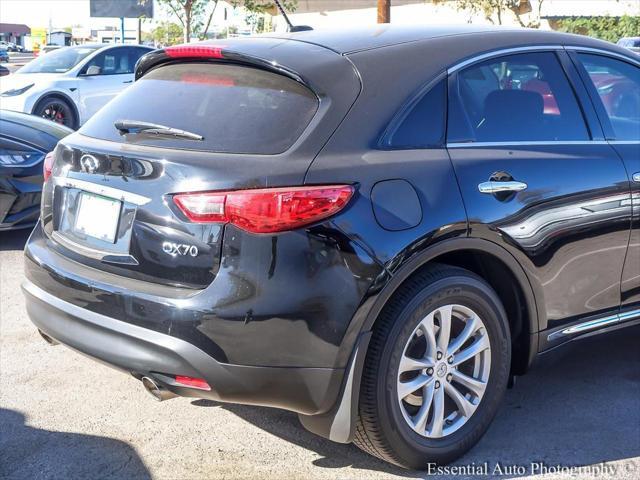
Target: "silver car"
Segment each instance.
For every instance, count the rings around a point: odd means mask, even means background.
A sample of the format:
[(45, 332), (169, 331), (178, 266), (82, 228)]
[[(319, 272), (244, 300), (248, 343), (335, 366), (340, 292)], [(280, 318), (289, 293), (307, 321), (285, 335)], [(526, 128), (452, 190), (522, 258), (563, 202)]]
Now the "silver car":
[(632, 51), (636, 53), (640, 53), (640, 37), (623, 37), (616, 43), (620, 46), (627, 48)]
[(154, 49), (139, 45), (113, 45), (93, 44), (79, 46), (65, 47), (52, 51), (33, 60), (15, 73), (0, 80), (0, 108), (35, 114), (75, 129), (79, 127), (109, 101), (134, 81), (134, 65), (141, 56)]

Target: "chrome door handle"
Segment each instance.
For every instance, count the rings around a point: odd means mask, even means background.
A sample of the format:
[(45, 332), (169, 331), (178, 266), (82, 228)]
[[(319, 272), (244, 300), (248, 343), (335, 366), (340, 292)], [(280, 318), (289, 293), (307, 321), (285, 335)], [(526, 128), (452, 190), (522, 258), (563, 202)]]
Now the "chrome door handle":
[(478, 185), (478, 188), (481, 193), (489, 194), (493, 194), (503, 192), (517, 192), (525, 190), (529, 186), (525, 183), (516, 181), (486, 181), (488, 182), (483, 182)]

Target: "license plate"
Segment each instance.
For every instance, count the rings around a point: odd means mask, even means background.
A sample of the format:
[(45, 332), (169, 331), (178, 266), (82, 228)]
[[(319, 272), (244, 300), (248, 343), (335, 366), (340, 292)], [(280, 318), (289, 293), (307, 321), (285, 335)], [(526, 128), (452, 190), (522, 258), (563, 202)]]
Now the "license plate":
[(92, 194), (83, 191), (80, 195), (74, 230), (78, 233), (111, 243), (115, 242), (119, 220), (121, 205), (120, 201)]

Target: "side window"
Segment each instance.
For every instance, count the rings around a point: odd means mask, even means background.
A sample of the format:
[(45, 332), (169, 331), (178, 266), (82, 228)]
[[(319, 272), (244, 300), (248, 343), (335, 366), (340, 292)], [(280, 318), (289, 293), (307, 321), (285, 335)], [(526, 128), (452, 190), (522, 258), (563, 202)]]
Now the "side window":
[(133, 74), (135, 63), (140, 55), (132, 54), (133, 49), (125, 48), (114, 48), (101, 53), (89, 62), (85, 67), (85, 71), (92, 66), (97, 66), (100, 70), (100, 75)]
[(133, 72), (135, 65), (140, 58), (141, 57), (146, 54), (153, 50), (150, 50), (145, 48), (141, 48), (137, 47), (138, 48), (130, 48), (130, 54), (129, 52), (132, 71)]
[(424, 148), (443, 145), (445, 133), (446, 87), (446, 79), (442, 79), (414, 103), (407, 107), (396, 122), (396, 126), (383, 139), (382, 146), (387, 148), (398, 149)]
[(593, 54), (581, 54), (577, 55), (585, 68), (602, 102), (609, 119), (617, 140), (640, 140), (640, 68), (623, 61), (604, 56)]
[(510, 55), (492, 59), (471, 66), (459, 72), (457, 76), (456, 88), (450, 95), (448, 142), (567, 141), (589, 140), (589, 134), (579, 104), (555, 54), (547, 52)]

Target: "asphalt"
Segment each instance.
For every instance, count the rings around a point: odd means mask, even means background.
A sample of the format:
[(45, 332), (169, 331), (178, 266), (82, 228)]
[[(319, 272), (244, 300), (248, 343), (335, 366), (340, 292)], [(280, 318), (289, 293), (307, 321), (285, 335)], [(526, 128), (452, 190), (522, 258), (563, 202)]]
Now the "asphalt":
[[(303, 430), (294, 414), (274, 409), (222, 404), (202, 400), (176, 399), (161, 403), (154, 402), (143, 390), (138, 381), (61, 346), (51, 347), (42, 340), (27, 318), (20, 289), (25, 232), (0, 232), (0, 479), (191, 479), (246, 478), (274, 479), (427, 478), (430, 472), (408, 472), (374, 459), (351, 445), (334, 444)], [(444, 478), (480, 478), (486, 473), (502, 474), (506, 478), (598, 478), (637, 479), (640, 475), (640, 329), (634, 328), (578, 342), (517, 381), (516, 387), (508, 391), (500, 413), (481, 442), (444, 474)]]

